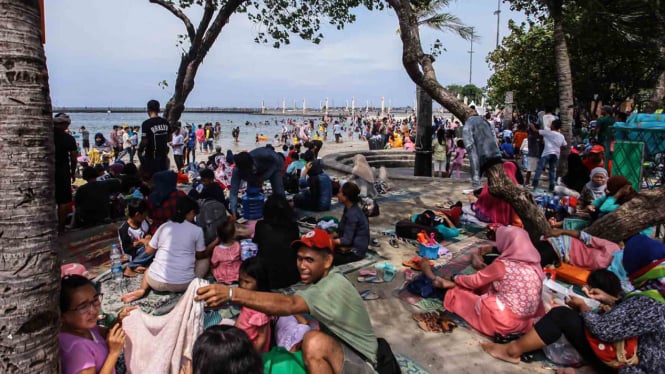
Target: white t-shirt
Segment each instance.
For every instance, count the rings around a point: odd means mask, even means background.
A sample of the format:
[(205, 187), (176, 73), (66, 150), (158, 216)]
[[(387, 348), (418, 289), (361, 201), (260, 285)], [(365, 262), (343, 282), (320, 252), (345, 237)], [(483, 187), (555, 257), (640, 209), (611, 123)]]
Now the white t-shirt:
[(179, 134), (174, 136), (173, 136), (172, 140), (173, 154), (176, 155), (183, 155), (183, 150), (184, 140), (183, 135)]
[(154, 259), (149, 268), (149, 276), (156, 281), (171, 284), (186, 284), (192, 281), (195, 276), (195, 253), (200, 252), (205, 250), (205, 245), (203, 231), (200, 227), (186, 220), (181, 223), (177, 223), (170, 220), (160, 226), (150, 241), (150, 246), (157, 249)]
[(123, 132), (122, 138), (123, 142), (123, 147), (128, 148), (132, 147), (132, 145), (129, 134), (127, 132)]
[(566, 146), (567, 144), (564, 137), (561, 133), (555, 131), (543, 130), (539, 130), (539, 134), (544, 137), (544, 149), (541, 157), (553, 154), (559, 157), (562, 146)]
[(557, 118), (552, 114), (545, 114), (543, 117), (542, 121), (543, 125), (543, 129), (547, 130), (551, 130), (551, 126), (552, 122)]

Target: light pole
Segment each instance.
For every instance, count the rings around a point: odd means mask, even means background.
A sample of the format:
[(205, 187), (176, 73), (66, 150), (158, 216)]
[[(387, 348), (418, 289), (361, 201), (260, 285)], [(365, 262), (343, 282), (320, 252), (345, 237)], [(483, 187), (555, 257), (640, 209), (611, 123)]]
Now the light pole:
[(499, 33), (500, 23), (500, 15), (501, 11), (500, 6), (502, 0), (498, 0), (497, 9), (493, 14), (497, 16), (497, 22), (496, 41), (496, 48), (498, 48), (499, 44), (499, 37), (500, 37)]
[(470, 56), (469, 80), (469, 84), (472, 84), (472, 57), (474, 52), (473, 49), (473, 43), (475, 36), (475, 27), (471, 27), (471, 32), (470, 49), (468, 52)]

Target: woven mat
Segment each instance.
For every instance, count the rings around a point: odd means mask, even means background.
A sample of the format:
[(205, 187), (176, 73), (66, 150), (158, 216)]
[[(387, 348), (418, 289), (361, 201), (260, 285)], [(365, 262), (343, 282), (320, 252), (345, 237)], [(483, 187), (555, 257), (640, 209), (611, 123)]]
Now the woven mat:
[(73, 263), (79, 263), (84, 265), (93, 278), (102, 274), (110, 268), (110, 252), (112, 244), (118, 244), (118, 235), (117, 231), (118, 227), (116, 224), (108, 224), (103, 226), (69, 232), (65, 236), (61, 241), (59, 255), (62, 264)]

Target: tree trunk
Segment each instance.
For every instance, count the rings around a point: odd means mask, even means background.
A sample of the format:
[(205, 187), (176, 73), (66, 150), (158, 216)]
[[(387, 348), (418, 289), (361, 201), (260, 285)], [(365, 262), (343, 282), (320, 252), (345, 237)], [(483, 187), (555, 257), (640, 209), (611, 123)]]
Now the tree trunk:
[(0, 273), (0, 373), (60, 373), (60, 362), (58, 343), (59, 321), (59, 277), (57, 252), (55, 242), (56, 212), (54, 194), (54, 146), (47, 70), (41, 38), (39, 0), (0, 0), (0, 64), (2, 72), (0, 80), (0, 152), (3, 156), (2, 168), (5, 176), (0, 181)]
[[(563, 134), (568, 145), (572, 145), (572, 131), (574, 102), (572, 74), (570, 64), (570, 59), (566, 41), (563, 23), (563, 17), (562, 0), (554, 0), (548, 2), (548, 8), (551, 16), (554, 22), (553, 29), (553, 36), (555, 44), (555, 59), (559, 97), (560, 119), (562, 123), (561, 132)], [(567, 158), (569, 154), (569, 147), (561, 151), (558, 168), (558, 175), (564, 175), (567, 170)]]
[(167, 103), (164, 111), (166, 119), (173, 130), (185, 109), (185, 104), (186, 100), (193, 89), (195, 84), (195, 75), (200, 65), (199, 61), (190, 59), (187, 55), (182, 55), (180, 65), (178, 71), (174, 88), (174, 93)]
[(403, 53), (402, 58), (405, 69), (414, 83), (425, 90), (429, 96), (439, 103), (464, 123), (467, 118), (472, 115), (472, 110), (443, 87), (438, 81), (433, 67), (434, 57), (423, 52), (420, 40), (418, 22), (417, 17), (413, 11), (409, 0), (387, 0), (388, 4), (393, 8), (399, 20), (400, 36), (403, 47)]
[(532, 194), (527, 190), (519, 187), (506, 175), (501, 163), (494, 165), (487, 169), (486, 174), (488, 181), (488, 185), (490, 194), (507, 202), (511, 205), (524, 224), (524, 228), (529, 234), (531, 240), (534, 244), (537, 243), (542, 235), (546, 235), (551, 232), (551, 228), (543, 212), (539, 209), (534, 200)]
[(418, 102), (417, 107), (417, 123), (416, 142), (415, 146), (416, 152), (414, 166), (414, 176), (432, 176), (432, 98), (421, 87), (417, 87), (417, 98)]
[(665, 223), (665, 209), (661, 208), (665, 206), (665, 188), (658, 188), (660, 189), (643, 191), (630, 201), (624, 204), (617, 210), (598, 219), (589, 227), (584, 230), (591, 235), (603, 238), (618, 243), (633, 235), (638, 233), (644, 229), (659, 224)]
[[(647, 105), (647, 112), (653, 112), (657, 109), (662, 108), (665, 101), (665, 69), (659, 76), (659, 77), (654, 88)], [(661, 55), (665, 56), (665, 47), (660, 47)]]

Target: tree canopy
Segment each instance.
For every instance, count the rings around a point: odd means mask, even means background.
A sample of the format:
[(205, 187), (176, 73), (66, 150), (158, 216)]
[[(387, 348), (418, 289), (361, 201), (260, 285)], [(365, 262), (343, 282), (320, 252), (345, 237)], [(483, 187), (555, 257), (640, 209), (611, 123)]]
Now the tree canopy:
[[(602, 3), (574, 1), (566, 2), (563, 14), (571, 66), (576, 106), (588, 108), (595, 95), (604, 102), (622, 101), (654, 86), (659, 75), (665, 68), (665, 60), (660, 49), (664, 37), (661, 13), (656, 10), (663, 5), (641, 0), (635, 1), (622, 0)], [(491, 97), (501, 103), (506, 91), (513, 91), (516, 105), (520, 110), (532, 110), (557, 102), (556, 68), (553, 53), (553, 25), (551, 19), (543, 15), (542, 1), (510, 1), (516, 9), (524, 10), (529, 16), (529, 22), (518, 25), (514, 23), (509, 24), (510, 34), (504, 38), (500, 47), (488, 56), (487, 61), (495, 72), (488, 82)]]
[[(179, 44), (183, 47), (172, 98), (168, 102), (165, 109), (165, 116), (171, 125), (175, 125), (184, 110), (186, 99), (193, 89), (198, 69), (224, 27), (235, 13), (244, 13), (257, 26), (256, 43), (271, 43), (276, 48), (290, 43), (290, 38), (294, 35), (317, 44), (325, 37), (321, 31), (322, 22), (326, 22), (340, 30), (347, 24), (355, 21), (356, 17), (353, 10), (359, 7), (364, 7), (370, 10), (383, 9), (384, 3), (377, 0), (293, 0), (289, 1), (279, 0), (252, 1), (236, 0), (149, 0), (165, 9), (183, 22), (186, 33), (178, 36)], [(184, 10), (194, 6), (203, 7), (203, 13), (196, 27)]]

